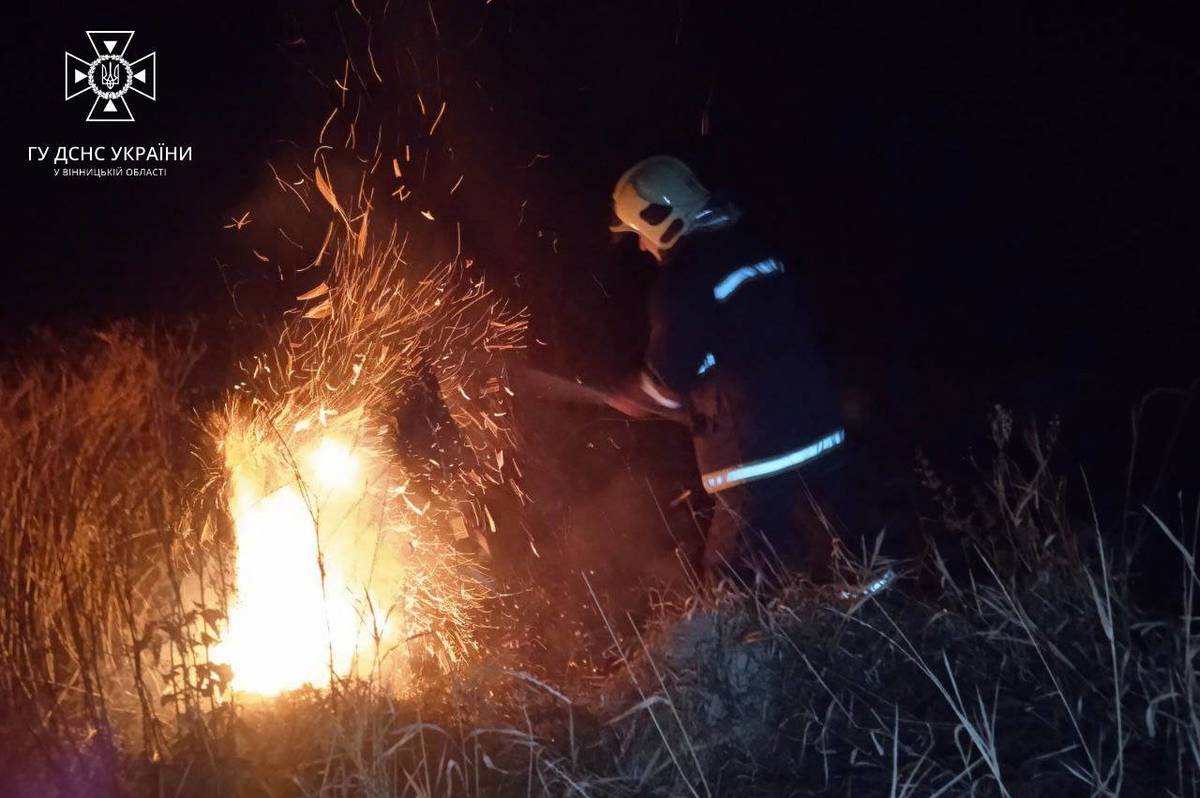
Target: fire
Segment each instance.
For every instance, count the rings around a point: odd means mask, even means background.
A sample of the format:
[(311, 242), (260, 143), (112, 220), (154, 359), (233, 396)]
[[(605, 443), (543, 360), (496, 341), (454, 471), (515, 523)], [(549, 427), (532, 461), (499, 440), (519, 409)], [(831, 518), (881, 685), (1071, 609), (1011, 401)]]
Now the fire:
[[(240, 692), (269, 696), (307, 684), (320, 685), (329, 682), (331, 666), (336, 674), (346, 676), (386, 624), (363, 600), (369, 586), (353, 584), (337, 543), (343, 529), (335, 537), (318, 522), (325, 515), (362, 500), (360, 458), (342, 442), (326, 436), (304, 457), (311, 472), (264, 495), (243, 464), (232, 486), (231, 504), (237, 534), (236, 594), (226, 631), (212, 658), (233, 666), (233, 687)], [(312, 475), (312, 486), (324, 489), (314, 492), (305, 478)]]
[(313, 451), (310, 460), (317, 479), (325, 488), (345, 490), (351, 488), (354, 484), (359, 472), (359, 464), (350, 449), (343, 443), (333, 438), (325, 437)]
[[(289, 267), (296, 280), (298, 312), (284, 314), (272, 343), (240, 364), (242, 376), (210, 423), (235, 533), (232, 580), (234, 589), (225, 626), (208, 659), (232, 667), (232, 687), (243, 693), (273, 695), (308, 684), (320, 686), (343, 674), (405, 690), (428, 667), (451, 669), (479, 652), (476, 630), (494, 606), (487, 561), (460, 546), (462, 534), (496, 533), (486, 496), (503, 492), (524, 504), (519, 469), (511, 456), (506, 357), (523, 348), (528, 315), (494, 292), (469, 257), (423, 261), (408, 254), (409, 236), (396, 225), (372, 226), (373, 189), (363, 174), (357, 195), (338, 194), (344, 183), (329, 145), (320, 146), (312, 170), (298, 182), (280, 182), (305, 210), (297, 219), (280, 219), (279, 233), (290, 242), (306, 238), (292, 223), (327, 232), (319, 247), (272, 264), (281, 277)], [(346, 164), (364, 162), (349, 148)], [(266, 259), (254, 249), (256, 269)]]

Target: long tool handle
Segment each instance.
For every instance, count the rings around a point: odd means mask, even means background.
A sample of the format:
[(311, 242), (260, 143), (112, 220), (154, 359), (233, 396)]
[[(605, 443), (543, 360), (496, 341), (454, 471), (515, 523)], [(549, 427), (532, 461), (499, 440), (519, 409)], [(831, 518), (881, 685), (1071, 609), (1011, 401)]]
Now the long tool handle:
[[(539, 399), (553, 401), (570, 402), (601, 406), (608, 406), (607, 394), (603, 390), (552, 374), (531, 368), (517, 368), (512, 373), (516, 387)], [(687, 417), (683, 412), (647, 405), (646, 410), (655, 417), (687, 425)]]
[(512, 373), (518, 388), (538, 399), (589, 404), (601, 406), (607, 405), (607, 399), (604, 391), (553, 374), (530, 368), (515, 368)]

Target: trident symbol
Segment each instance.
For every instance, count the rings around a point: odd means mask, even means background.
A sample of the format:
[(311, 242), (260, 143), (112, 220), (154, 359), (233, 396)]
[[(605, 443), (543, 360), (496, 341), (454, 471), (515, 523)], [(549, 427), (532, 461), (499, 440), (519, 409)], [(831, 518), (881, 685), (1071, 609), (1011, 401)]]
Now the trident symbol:
[(101, 82), (107, 89), (112, 90), (120, 81), (118, 76), (120, 69), (118, 63), (112, 61), (108, 61), (100, 64)]

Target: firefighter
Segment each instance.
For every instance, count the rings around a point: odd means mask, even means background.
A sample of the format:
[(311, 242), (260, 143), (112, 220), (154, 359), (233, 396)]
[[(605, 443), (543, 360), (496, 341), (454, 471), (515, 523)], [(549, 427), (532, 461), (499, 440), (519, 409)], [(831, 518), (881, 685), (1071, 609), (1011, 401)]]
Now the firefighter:
[(631, 417), (653, 412), (686, 414), (704, 489), (714, 498), (713, 519), (706, 537), (703, 566), (710, 578), (725, 572), (767, 571), (777, 564), (828, 580), (833, 527), (846, 441), (835, 392), (809, 328), (810, 317), (798, 285), (796, 267), (751, 233), (740, 209), (728, 199), (706, 190), (687, 166), (675, 157), (657, 156), (640, 161), (622, 175), (613, 190), (614, 232), (636, 233), (641, 248), (661, 267), (649, 305), (651, 330), (643, 369), (607, 396), (610, 405)]

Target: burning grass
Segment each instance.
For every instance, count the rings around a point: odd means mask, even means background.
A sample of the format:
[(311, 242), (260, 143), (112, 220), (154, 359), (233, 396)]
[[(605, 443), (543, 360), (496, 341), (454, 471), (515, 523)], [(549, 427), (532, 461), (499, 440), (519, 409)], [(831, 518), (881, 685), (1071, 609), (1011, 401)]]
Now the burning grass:
[[(523, 649), (464, 650), (454, 668), (406, 651), (402, 685), (382, 667), (351, 670), (329, 682), (329, 640), (320, 637), (321, 684), (284, 692), (271, 701), (231, 702), (225, 698), (230, 677), (198, 655), (224, 625), (219, 601), (198, 586), (218, 583), (229, 530), (201, 523), (203, 490), (173, 479), (190, 427), (178, 390), (195, 350), (182, 339), (147, 340), (121, 328), (88, 342), (79, 362), (42, 361), (7, 376), (3, 433), (5, 480), (2, 696), (5, 795), (452, 796), (511, 795), (1195, 795), (1200, 789), (1200, 751), (1193, 611), (1197, 576), (1191, 551), (1197, 520), (1151, 521), (1177, 548), (1185, 575), (1180, 618), (1149, 618), (1129, 602), (1126, 579), (1092, 523), (1076, 523), (1063, 511), (1062, 484), (1046, 466), (1045, 439), (1030, 435), (1032, 468), (1018, 469), (1003, 418), (996, 428), (1000, 450), (974, 502), (957, 501), (927, 472), (943, 511), (924, 575), (902, 564), (910, 578), (872, 600), (851, 603), (797, 579), (774, 585), (732, 584), (659, 595), (649, 620), (614, 614), (580, 574), (563, 576), (592, 602), (603, 643), (587, 676), (565, 677), (528, 635)], [(335, 489), (397, 483), (367, 457), (342, 481), (359, 440), (332, 423), (340, 414), (284, 448), (255, 448), (262, 458), (280, 457), (276, 472), (257, 464), (250, 473), (280, 475), (267, 497), (320, 494), (322, 458), (330, 456)], [(218, 428), (229, 479), (236, 479), (238, 434), (272, 436), (309, 416), (294, 409), (275, 417), (247, 394)], [(337, 531), (272, 561), (320, 576)], [(471, 581), (448, 571), (430, 576), (427, 596)], [(328, 615), (334, 568), (325, 566), (322, 605), (307, 614)], [(374, 581), (370, 605), (386, 609), (390, 586)], [(301, 537), (322, 528), (296, 506)], [(863, 581), (888, 563), (866, 563), (849, 575)], [(367, 528), (375, 547), (398, 530)], [(526, 634), (519, 615), (507, 619), (511, 636)], [(245, 523), (234, 488), (230, 517)], [(323, 448), (335, 436), (347, 449)], [(383, 634), (369, 648), (387, 650)]]
[[(401, 235), (392, 219), (407, 197), (394, 200), (390, 184), (410, 169), (411, 147), (389, 153), (383, 126), (362, 137), (343, 95), (322, 126), (310, 165), (271, 165), (277, 190), (226, 227), (237, 242), (247, 243), (253, 273), (300, 281), (305, 285), (272, 344), (247, 363), (230, 399), (206, 428), (217, 444), (222, 493), (228, 497), (237, 539), (233, 602), (211, 661), (230, 664), (234, 689), (259, 696), (355, 676), (403, 687), (420, 662), (451, 670), (477, 651), (475, 628), (490, 623), (488, 557), (495, 522), (489, 503), (524, 500), (510, 432), (505, 356), (523, 347), (526, 318), (486, 287), (481, 271), (457, 249), (449, 260), (428, 262), (439, 225), (422, 223)], [(417, 258), (409, 256), (410, 239), (419, 240)]]
[(273, 345), (249, 363), (228, 402), (200, 424), (179, 394), (199, 351), (189, 339), (140, 336), (126, 326), (98, 336), (61, 363), (47, 355), (6, 376), (0, 438), (4, 482), (3, 591), (0, 595), (0, 702), (6, 739), (21, 740), (6, 776), (56, 782), (65, 795), (80, 788), (119, 790), (126, 754), (139, 751), (151, 762), (167, 760), (181, 740), (218, 748), (237, 716), (237, 697), (269, 696), (308, 685), (326, 685), (337, 695), (347, 680), (364, 679), (394, 696), (408, 690), (415, 673), (458, 668), (477, 651), (475, 628), (489, 622), (487, 561), (488, 491), (518, 490), (504, 422), (508, 397), (500, 354), (521, 347), (525, 318), (494, 297), (469, 267), (454, 261), (418, 271), (403, 259), (403, 243), (390, 236), (368, 246), (365, 218), (352, 235), (326, 239), (324, 281), (300, 299), (310, 307), (287, 316)]
[(274, 348), (253, 360), (228, 407), (211, 424), (226, 470), (238, 540), (237, 593), (225, 639), (212, 656), (232, 661), (235, 688), (267, 695), (328, 679), (329, 669), (341, 676), (395, 671), (416, 640), (427, 655), (454, 664), (474, 651), (473, 628), (485, 610), (484, 560), (463, 556), (464, 543), (486, 548), (486, 490), (508, 488), (505, 369), (498, 355), (521, 347), (525, 320), (491, 296), (481, 280), (451, 262), (412, 279), (397, 241), (390, 239), (371, 249), (358, 239), (336, 249), (328, 280), (303, 298), (315, 304), (290, 318)]
[[(926, 562), (937, 590), (919, 590), (912, 565), (902, 586), (857, 603), (794, 578), (775, 585), (735, 584), (660, 597), (650, 622), (610, 614), (584, 577), (579, 577), (609, 638), (610, 669), (592, 679), (557, 680), (537, 657), (493, 653), (488, 663), (430, 682), (407, 700), (394, 700), (360, 685), (354, 701), (337, 706), (311, 694), (287, 707), (284, 717), (301, 719), (319, 734), (297, 738), (290, 761), (313, 763), (297, 776), (297, 794), (329, 796), (390, 795), (776, 796), (781, 795), (1195, 795), (1200, 774), (1192, 611), (1197, 576), (1190, 553), (1179, 561), (1186, 574), (1182, 620), (1146, 617), (1127, 601), (1127, 574), (1115, 570), (1093, 524), (1072, 523), (1064, 511), (1059, 487), (1038, 450), (1028, 473), (1001, 450), (975, 503), (937, 520), (947, 535)], [(849, 579), (864, 582), (891, 562), (847, 563)], [(1183, 517), (1175, 528), (1155, 520), (1158, 529), (1183, 551)], [(274, 715), (259, 727), (268, 740), (285, 721)]]

